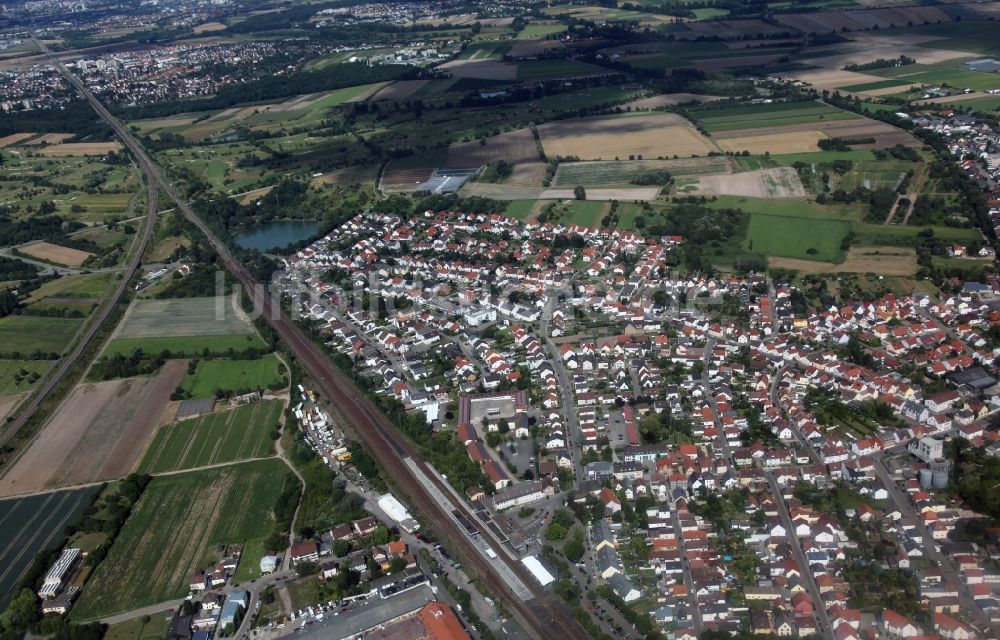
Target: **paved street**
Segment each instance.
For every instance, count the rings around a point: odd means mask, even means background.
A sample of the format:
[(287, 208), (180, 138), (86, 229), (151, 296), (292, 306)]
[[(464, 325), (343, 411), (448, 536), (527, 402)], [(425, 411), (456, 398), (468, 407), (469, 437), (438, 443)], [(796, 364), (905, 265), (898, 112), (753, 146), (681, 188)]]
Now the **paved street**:
[(976, 603), (953, 563), (941, 553), (921, 519), (916, 512), (907, 496), (903, 493), (885, 465), (882, 454), (873, 455), (876, 474), (889, 493), (891, 499), (904, 517), (913, 518), (922, 540), (921, 546), (926, 556), (938, 565), (946, 581), (956, 585), (962, 608), (962, 614), (970, 620), (980, 629), (990, 629), (989, 621)]
[(803, 551), (787, 508), (783, 499), (781, 489), (772, 473), (768, 472), (766, 474), (783, 525), (787, 532), (787, 537), (800, 570), (801, 576), (814, 605), (820, 635), (831, 640), (835, 638), (825, 606), (806, 557)]

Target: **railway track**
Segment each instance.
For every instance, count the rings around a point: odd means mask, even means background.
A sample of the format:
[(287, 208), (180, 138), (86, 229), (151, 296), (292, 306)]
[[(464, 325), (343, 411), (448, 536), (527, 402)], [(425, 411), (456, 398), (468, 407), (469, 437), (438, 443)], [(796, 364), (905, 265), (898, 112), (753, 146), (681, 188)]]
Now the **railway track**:
[[(530, 602), (519, 599), (494, 568), (467, 536), (406, 465), (403, 459), (411, 458), (434, 483), (441, 484), (427, 469), (428, 463), (375, 406), (282, 311), (279, 305), (194, 212), (130, 132), (96, 99), (85, 85), (36, 40), (51, 62), (91, 106), (115, 131), (121, 140), (133, 153), (148, 177), (151, 185), (158, 185), (192, 224), (205, 236), (226, 268), (252, 296), (267, 320), (352, 429), (408, 498), (447, 538), (487, 587), (511, 612), (519, 624), (535, 638), (583, 638), (587, 635), (567, 610), (537, 583), (528, 570), (519, 562), (504, 554), (498, 557), (529, 589), (533, 598)], [(498, 549), (502, 547), (491, 533), (487, 531), (480, 534), (487, 543)], [(466, 504), (452, 505), (467, 517), (474, 517)]]
[(144, 229), (135, 247), (134, 252), (122, 274), (122, 278), (107, 301), (92, 321), (87, 326), (85, 331), (69, 354), (65, 356), (48, 380), (31, 398), (28, 404), (21, 410), (0, 435), (0, 447), (6, 445), (24, 426), (37, 411), (41, 404), (64, 378), (80, 357), (106, 321), (124, 294), (141, 262), (142, 257), (152, 237), (155, 227), (157, 211), (157, 190), (153, 180), (147, 178), (148, 199), (148, 211)]

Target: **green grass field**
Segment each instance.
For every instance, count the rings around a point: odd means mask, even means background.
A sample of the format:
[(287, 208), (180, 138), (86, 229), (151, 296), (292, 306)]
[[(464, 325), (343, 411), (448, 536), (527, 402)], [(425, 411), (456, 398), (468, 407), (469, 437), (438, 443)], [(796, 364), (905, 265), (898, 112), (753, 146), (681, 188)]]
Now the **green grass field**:
[(851, 223), (843, 220), (815, 219), (775, 215), (755, 214), (751, 216), (745, 247), (749, 250), (767, 255), (827, 262), (837, 262), (842, 257), (841, 242), (851, 229)]
[(143, 618), (135, 618), (131, 620), (109, 626), (102, 640), (161, 640), (166, 637), (168, 630), (168, 615), (162, 613), (150, 616), (149, 622), (143, 622)]
[(72, 298), (97, 298), (105, 291), (113, 276), (107, 272), (98, 274), (72, 275), (62, 277), (48, 282), (32, 292), (27, 299), (28, 305), (37, 302), (47, 297)]
[(548, 96), (542, 98), (537, 101), (537, 105), (542, 111), (558, 112), (615, 103), (640, 97), (643, 93), (634, 89), (630, 90), (617, 87), (592, 87), (568, 93)]
[(533, 39), (541, 39), (554, 34), (561, 33), (567, 29), (567, 25), (560, 23), (543, 23), (531, 22), (517, 34), (517, 38), (522, 40)]
[(231, 350), (239, 352), (251, 347), (265, 350), (266, 344), (255, 334), (237, 334), (231, 335), (182, 336), (174, 337), (118, 338), (111, 341), (105, 349), (106, 355), (129, 354), (136, 349), (141, 349), (147, 353), (156, 354), (166, 350), (176, 357), (201, 355), (206, 352), (214, 354), (224, 354)]
[(504, 212), (504, 215), (515, 218), (519, 220), (525, 220), (536, 202), (533, 200), (514, 200), (509, 202)]
[(272, 354), (256, 360), (203, 360), (198, 362), (196, 372), (185, 377), (180, 386), (193, 398), (211, 397), (215, 395), (216, 390), (231, 391), (266, 389), (282, 380), (282, 369), (276, 356)]
[(307, 106), (308, 111), (323, 110), (348, 102), (370, 90), (377, 85), (371, 84), (367, 84), (337, 90), (330, 92)]
[(0, 352), (8, 354), (16, 353), (29, 354), (35, 351), (61, 353), (71, 341), (82, 320), (78, 319), (23, 316), (8, 316), (0, 319)]
[(567, 59), (553, 59), (523, 62), (518, 65), (517, 76), (519, 80), (526, 81), (552, 78), (569, 77), (604, 74), (608, 71), (602, 67)]
[(234, 578), (234, 583), (238, 584), (247, 581), (255, 579), (260, 577), (260, 560), (264, 555), (267, 550), (264, 547), (266, 540), (262, 539), (255, 539), (247, 541), (244, 546)]
[[(918, 234), (928, 227), (922, 226), (888, 226), (877, 224), (857, 224), (854, 229), (858, 237), (853, 244), (859, 246), (876, 246), (885, 245), (910, 247), (915, 246), (919, 239)], [(936, 237), (946, 240), (966, 244), (982, 239), (979, 231), (975, 229), (968, 229), (934, 226), (933, 229)]]
[(22, 393), (33, 388), (37, 382), (34, 376), (42, 376), (53, 363), (47, 360), (0, 360), (0, 395)]
[(277, 426), (282, 408), (282, 401), (272, 400), (244, 406), (231, 410), (209, 414), (196, 419), (186, 420), (161, 427), (145, 453), (139, 467), (142, 473), (156, 473), (193, 468), (251, 458), (264, 457), (273, 454), (273, 443), (270, 436)]
[(807, 101), (786, 103), (752, 105), (736, 107), (714, 108), (695, 108), (688, 111), (709, 133), (742, 129), (812, 122), (855, 119), (856, 115), (816, 102)]
[(912, 35), (912, 34), (937, 36), (941, 38), (933, 41), (933, 48), (972, 52), (982, 54), (1000, 55), (1000, 42), (997, 38), (996, 23), (989, 21), (960, 21), (937, 24), (932, 24), (881, 30), (880, 34), (889, 36), (898, 35)]
[(567, 213), (559, 220), (566, 224), (576, 224), (588, 227), (596, 227), (600, 226), (600, 221), (606, 209), (606, 203), (601, 201), (584, 201), (576, 200), (569, 202), (567, 208)]
[(555, 187), (572, 187), (578, 185), (613, 185), (632, 186), (629, 181), (643, 174), (658, 171), (668, 171), (674, 177), (697, 175), (711, 175), (729, 172), (727, 159), (719, 157), (679, 160), (602, 161), (561, 163), (554, 183)]
[(234, 465), (177, 475), (154, 478), (133, 510), (105, 560), (97, 568), (70, 614), (74, 620), (88, 620), (108, 616), (187, 595), (190, 575), (197, 569), (206, 567), (218, 558), (217, 545), (243, 543), (247, 541), (266, 538), (272, 531), (272, 511), (287, 483), (297, 483), (284, 462), (276, 459)]
[(887, 79), (889, 80), (876, 81), (853, 85), (839, 87), (841, 91), (855, 92), (872, 91), (885, 88), (894, 87), (907, 87), (917, 82), (901, 79)]

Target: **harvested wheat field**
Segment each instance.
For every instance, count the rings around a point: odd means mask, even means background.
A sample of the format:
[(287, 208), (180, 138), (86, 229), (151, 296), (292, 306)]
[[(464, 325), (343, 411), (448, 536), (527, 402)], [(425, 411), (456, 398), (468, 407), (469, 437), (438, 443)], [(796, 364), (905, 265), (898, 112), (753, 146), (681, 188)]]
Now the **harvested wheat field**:
[(0, 138), (0, 149), (13, 145), (28, 139), (37, 134), (33, 133), (16, 133), (1, 137)]
[(782, 54), (761, 54), (763, 55), (724, 57), (693, 60), (693, 66), (700, 70), (707, 71), (722, 71), (768, 64), (772, 63), (782, 58)]
[(787, 31), (783, 28), (757, 19), (737, 19), (735, 20), (711, 20), (687, 22), (686, 26), (693, 32), (699, 35), (709, 35), (718, 37), (723, 39), (740, 38), (751, 35), (777, 33)]
[(790, 72), (782, 75), (792, 79), (807, 83), (815, 88), (831, 90), (841, 87), (867, 84), (885, 80), (885, 78), (856, 72), (847, 71), (837, 68), (821, 68)]
[(634, 110), (653, 110), (661, 107), (692, 103), (698, 103), (714, 101), (721, 98), (716, 96), (688, 93), (672, 93), (658, 95), (640, 99), (631, 102), (626, 105)]
[(576, 156), (583, 160), (600, 160), (627, 159), (631, 156), (642, 156), (648, 159), (662, 157), (703, 155), (718, 150), (711, 140), (703, 136), (684, 118), (676, 114), (659, 113), (615, 117), (565, 120), (541, 125), (538, 129), (547, 156), (551, 158)]
[(807, 196), (796, 170), (790, 167), (773, 168), (739, 173), (728, 175), (710, 175), (700, 177), (697, 187), (691, 193), (698, 195), (727, 195), (763, 198), (786, 198)]
[(778, 268), (791, 269), (811, 273), (871, 273), (888, 276), (906, 276), (915, 274), (918, 268), (915, 250), (890, 246), (888, 247), (863, 247), (850, 249), (846, 260), (840, 264), (774, 257), (769, 258), (769, 266)]
[(456, 78), (471, 78), (493, 80), (516, 80), (518, 68), (516, 64), (499, 61), (485, 60), (455, 60), (441, 65), (438, 69), (446, 69)]
[(532, 40), (516, 40), (508, 53), (514, 58), (525, 58), (542, 54), (551, 51), (561, 51), (564, 47), (563, 43), (557, 40), (530, 39)]
[(933, 98), (916, 101), (915, 104), (948, 104), (964, 102), (965, 101), (978, 99), (986, 97), (991, 97), (991, 94), (984, 92), (974, 91), (967, 94), (960, 94), (952, 96)]
[(56, 145), (62, 143), (66, 140), (73, 138), (75, 134), (69, 133), (48, 133), (42, 135), (26, 144), (24, 146), (47, 145)]
[(475, 196), (486, 197), (498, 200), (537, 200), (545, 190), (543, 187), (519, 186), (504, 184), (482, 183), (467, 183), (460, 188), (460, 194), (464, 196)]
[(372, 100), (400, 100), (408, 98), (414, 93), (425, 85), (430, 80), (404, 80), (392, 82), (381, 88), (376, 94), (372, 96)]
[(119, 142), (102, 142), (100, 143), (63, 143), (41, 148), (36, 151), (39, 155), (55, 157), (77, 156), (104, 155), (112, 151), (119, 151), (123, 148)]
[(18, 247), (18, 251), (26, 255), (42, 260), (66, 266), (74, 267), (78, 267), (84, 263), (86, 259), (92, 256), (93, 254), (83, 251), (49, 243), (44, 241)]
[[(586, 190), (587, 199), (591, 201), (618, 200), (626, 201), (643, 200), (652, 200), (656, 198), (662, 187), (638, 187), (636, 188), (590, 188)], [(543, 199), (553, 199), (570, 200), (574, 199), (574, 191), (570, 189), (546, 189), (539, 197)]]
[[(714, 135), (718, 143), (727, 150), (736, 149), (734, 142), (748, 138), (757, 139), (778, 136), (793, 136), (800, 133), (806, 135), (818, 133), (822, 136), (854, 139), (875, 138), (875, 143), (853, 145), (859, 148), (886, 148), (901, 144), (909, 146), (921, 146), (920, 141), (909, 133), (881, 122), (865, 118), (854, 118), (849, 120), (835, 120), (823, 122), (809, 122), (771, 127), (761, 127), (719, 132)], [(817, 150), (814, 147), (806, 150)]]
[(16, 394), (12, 395), (8, 395), (0, 396), (0, 422), (4, 421), (13, 411), (25, 396), (27, 394)]
[(514, 186), (533, 187), (542, 187), (547, 167), (546, 163), (538, 162), (529, 162), (515, 165), (510, 176), (503, 184)]
[(411, 168), (393, 168), (391, 161), (383, 172), (379, 185), (379, 189), (386, 191), (402, 191), (413, 190), (425, 182), (430, 178), (434, 171), (433, 167)]
[(348, 167), (330, 172), (314, 178), (310, 181), (313, 186), (322, 185), (334, 185), (358, 183), (366, 183), (374, 181), (377, 177), (379, 165), (359, 166)]
[(717, 139), (718, 144), (723, 150), (737, 152), (747, 151), (755, 155), (760, 155), (766, 152), (773, 154), (800, 153), (818, 151), (818, 141), (827, 137), (823, 132), (812, 130), (814, 131), (804, 131), (735, 137), (724, 139)]
[(218, 31), (226, 29), (226, 25), (219, 22), (209, 22), (198, 25), (193, 28), (193, 32), (196, 34)]
[(453, 167), (468, 167), (479, 166), (504, 160), (512, 164), (528, 162), (537, 162), (541, 160), (531, 131), (527, 129), (519, 129), (514, 131), (503, 133), (496, 136), (485, 138), (485, 144), (475, 141), (453, 145), (448, 148), (447, 162), (446, 166)]
[(0, 481), (0, 496), (7, 496), (122, 477), (130, 472), (156, 428), (173, 392), (186, 373), (187, 361), (174, 360), (167, 362), (156, 377), (79, 384), (61, 405), (30, 446)]

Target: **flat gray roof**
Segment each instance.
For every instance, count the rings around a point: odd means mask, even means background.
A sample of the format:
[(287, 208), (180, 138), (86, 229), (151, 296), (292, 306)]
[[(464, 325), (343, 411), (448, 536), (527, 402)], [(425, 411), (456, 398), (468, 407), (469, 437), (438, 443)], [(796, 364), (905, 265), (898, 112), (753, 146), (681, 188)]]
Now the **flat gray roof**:
[(326, 614), (324, 620), (310, 625), (295, 635), (302, 640), (341, 640), (390, 621), (421, 608), (428, 602), (436, 600), (429, 586), (423, 585), (385, 599), (380, 599), (376, 596), (362, 607), (334, 616)]

